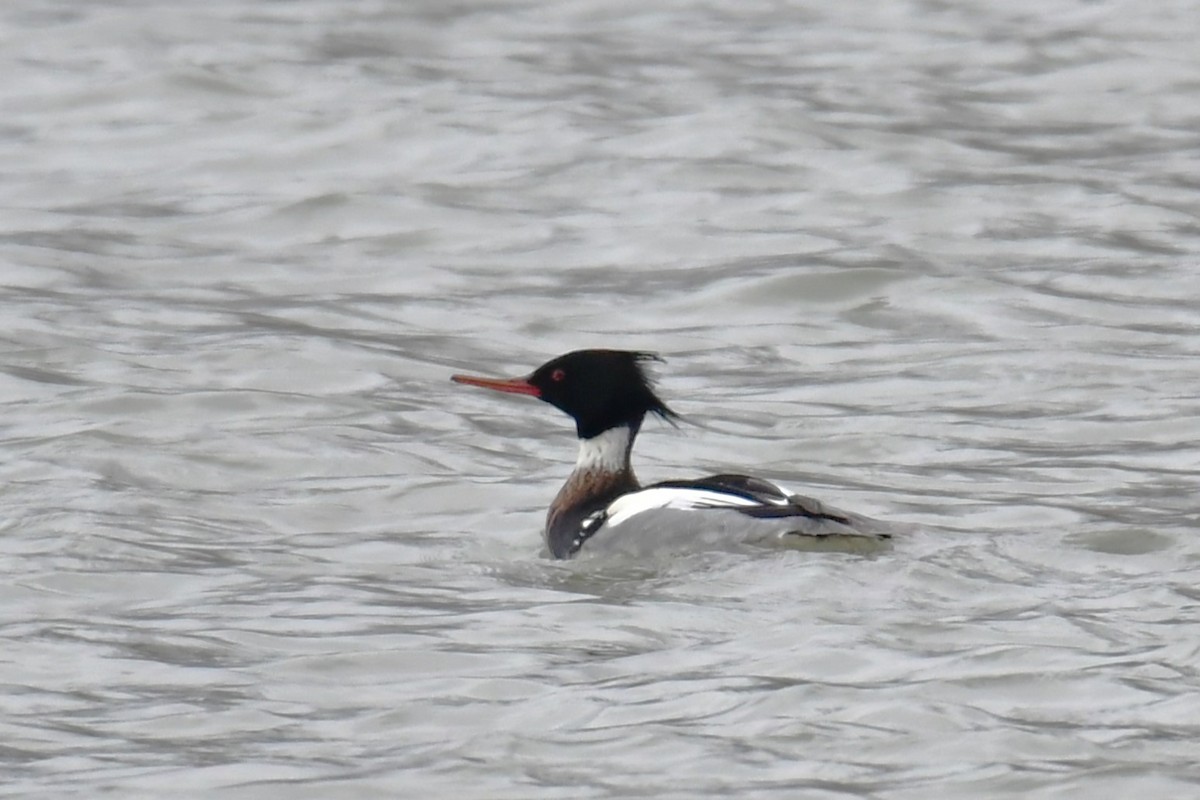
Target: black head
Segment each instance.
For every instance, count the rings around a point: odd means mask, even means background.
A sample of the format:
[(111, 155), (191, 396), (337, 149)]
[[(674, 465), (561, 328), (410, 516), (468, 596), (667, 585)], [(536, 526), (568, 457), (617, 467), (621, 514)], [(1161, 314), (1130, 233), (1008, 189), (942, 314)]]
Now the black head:
[(579, 350), (560, 356), (542, 365), (525, 379), (497, 380), (456, 375), (451, 378), (458, 382), (509, 392), (533, 395), (560, 409), (575, 419), (579, 438), (591, 438), (617, 426), (627, 425), (636, 430), (647, 412), (672, 421), (679, 416), (656, 396), (650, 381), (643, 368), (646, 361), (660, 360), (652, 353), (614, 350)]

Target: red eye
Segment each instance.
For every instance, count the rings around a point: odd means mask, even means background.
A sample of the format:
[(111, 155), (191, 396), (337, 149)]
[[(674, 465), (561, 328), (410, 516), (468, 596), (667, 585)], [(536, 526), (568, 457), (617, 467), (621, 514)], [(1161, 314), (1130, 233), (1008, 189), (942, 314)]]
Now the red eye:
[(560, 368), (556, 368), (551, 374), (551, 380), (555, 382), (560, 382), (564, 380), (565, 376), (565, 371)]

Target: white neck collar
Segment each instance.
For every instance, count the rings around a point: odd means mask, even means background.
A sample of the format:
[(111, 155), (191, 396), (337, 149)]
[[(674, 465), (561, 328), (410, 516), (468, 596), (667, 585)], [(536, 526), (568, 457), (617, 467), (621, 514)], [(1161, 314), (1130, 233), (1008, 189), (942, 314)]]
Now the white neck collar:
[(580, 471), (594, 470), (608, 472), (620, 472), (628, 468), (630, 451), (632, 446), (633, 432), (629, 427), (622, 425), (610, 429), (589, 439), (581, 439), (575, 470)]

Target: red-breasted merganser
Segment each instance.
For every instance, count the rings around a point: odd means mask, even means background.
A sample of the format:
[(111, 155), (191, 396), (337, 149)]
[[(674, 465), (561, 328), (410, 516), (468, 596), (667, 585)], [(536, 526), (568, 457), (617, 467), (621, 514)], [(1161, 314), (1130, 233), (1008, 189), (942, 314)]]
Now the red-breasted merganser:
[(453, 374), (452, 381), (504, 392), (534, 396), (574, 417), (580, 445), (576, 466), (548, 509), (544, 533), (545, 542), (553, 557), (567, 560), (580, 552), (604, 549), (654, 551), (658, 537), (672, 528), (690, 540), (763, 542), (794, 537), (814, 539), (845, 538), (864, 543), (889, 539), (892, 533), (884, 523), (827, 506), (770, 481), (738, 474), (720, 474), (693, 480), (669, 480), (642, 487), (634, 476), (629, 457), (646, 413), (673, 422), (679, 417), (656, 394), (642, 366), (649, 360), (662, 360), (652, 353), (596, 349), (571, 352), (549, 361), (524, 378), (498, 379)]

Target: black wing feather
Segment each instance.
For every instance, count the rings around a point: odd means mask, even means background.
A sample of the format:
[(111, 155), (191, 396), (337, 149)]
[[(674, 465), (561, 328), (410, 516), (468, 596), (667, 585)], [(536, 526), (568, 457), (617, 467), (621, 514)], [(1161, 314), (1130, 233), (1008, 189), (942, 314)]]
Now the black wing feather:
[(720, 474), (692, 480), (673, 480), (661, 482), (647, 488), (672, 488), (693, 489), (725, 493), (744, 498), (758, 504), (753, 506), (725, 507), (755, 518), (776, 518), (799, 517), (828, 520), (848, 525), (851, 521), (845, 516), (827, 511), (818, 505), (814, 508), (801, 497), (786, 494), (776, 485), (756, 477), (736, 474)]

